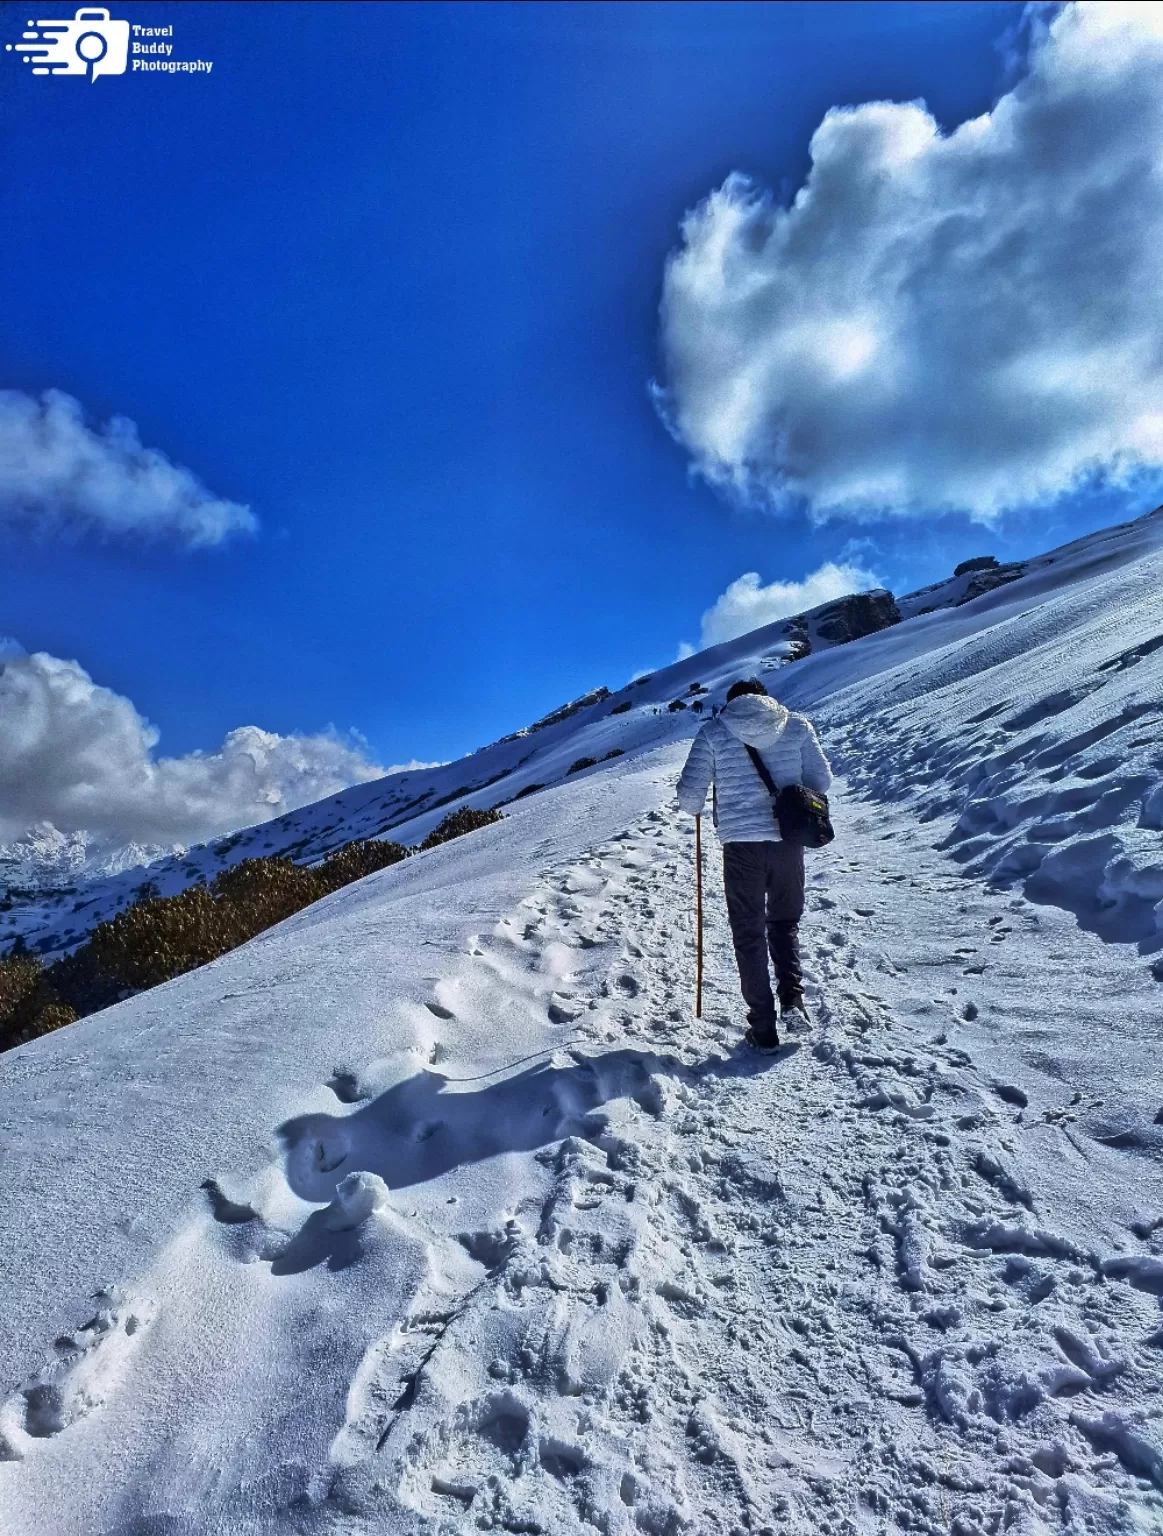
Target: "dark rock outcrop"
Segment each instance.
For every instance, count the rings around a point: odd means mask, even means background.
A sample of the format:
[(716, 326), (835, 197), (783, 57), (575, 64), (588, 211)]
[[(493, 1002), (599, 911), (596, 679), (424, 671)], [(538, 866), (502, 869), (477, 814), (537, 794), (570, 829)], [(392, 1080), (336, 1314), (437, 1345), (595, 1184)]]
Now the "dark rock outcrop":
[(974, 569), (963, 595), (954, 606), (959, 606), (970, 601), (984, 593), (1018, 579), (1025, 573), (1027, 567), (1025, 562), (1016, 562), (1002, 565), (995, 562), (991, 567)]
[(820, 639), (834, 645), (846, 643), (900, 622), (901, 615), (892, 593), (883, 588), (872, 591), (852, 594), (811, 611), (809, 628)]
[(519, 739), (533, 732), (561, 722), (578, 713), (581, 709), (608, 699), (611, 695), (609, 688), (601, 686), (562, 706), (520, 730), (499, 738), (500, 742), (507, 742)]
[(785, 648), (783, 659), (792, 662), (810, 654), (813, 650), (847, 643), (900, 622), (902, 617), (893, 594), (886, 589), (877, 589), (867, 592), (850, 594), (788, 619), (782, 629)]

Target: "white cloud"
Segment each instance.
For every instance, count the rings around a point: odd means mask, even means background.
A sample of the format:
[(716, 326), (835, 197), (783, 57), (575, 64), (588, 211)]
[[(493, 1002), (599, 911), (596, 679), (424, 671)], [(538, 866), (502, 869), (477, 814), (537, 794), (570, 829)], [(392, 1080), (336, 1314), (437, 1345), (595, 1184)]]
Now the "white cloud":
[(702, 648), (730, 640), (775, 621), (802, 612), (851, 593), (876, 588), (881, 584), (875, 574), (858, 566), (828, 562), (798, 582), (774, 582), (764, 587), (757, 572), (746, 573), (730, 584), (726, 590), (702, 616)]
[(67, 530), (112, 536), (165, 537), (191, 547), (217, 545), (235, 533), (253, 532), (258, 524), (248, 507), (213, 496), (188, 469), (172, 463), (162, 452), (142, 446), (134, 422), (116, 416), (101, 430), (86, 425), (80, 403), (64, 393), (49, 389), (40, 400), (18, 391), (0, 391), (0, 520), (52, 531)]
[(987, 521), (1006, 508), (1043, 504), (1100, 473), (1116, 481), (1163, 468), (1163, 286), (1158, 279), (1163, 224), (1163, 4), (1077, 3), (1033, 25), (1027, 72), (991, 111), (944, 136), (922, 102), (829, 109), (812, 138), (810, 175), (788, 209), (740, 175), (733, 175), (684, 220), (682, 245), (667, 262), (661, 310), (664, 380), (655, 397), (668, 425), (713, 484), (780, 506), (804, 501), (817, 518), (957, 509)]
[(230, 731), (217, 749), (168, 759), (154, 755), (159, 733), (142, 718), (130, 700), (96, 684), (78, 663), (44, 654), (14, 655), (9, 645), (0, 661), (0, 842), (16, 841), (36, 827), (42, 837), (80, 832), (98, 844), (186, 845), (274, 817), (356, 783), (381, 777), (386, 771), (334, 732), (283, 736), (249, 725)]

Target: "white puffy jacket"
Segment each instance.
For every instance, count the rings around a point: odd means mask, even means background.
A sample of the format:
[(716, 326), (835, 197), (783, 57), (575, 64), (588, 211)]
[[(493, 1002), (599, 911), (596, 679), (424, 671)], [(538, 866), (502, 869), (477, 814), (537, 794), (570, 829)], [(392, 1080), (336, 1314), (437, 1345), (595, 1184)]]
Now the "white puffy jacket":
[(720, 842), (778, 841), (781, 837), (773, 814), (771, 798), (746, 749), (746, 743), (757, 748), (776, 786), (798, 783), (825, 794), (832, 781), (832, 772), (810, 722), (802, 715), (790, 712), (773, 697), (745, 693), (726, 704), (720, 713), (702, 726), (693, 743), (677, 787), (678, 805), (690, 814), (702, 814), (710, 784), (717, 786), (715, 824)]

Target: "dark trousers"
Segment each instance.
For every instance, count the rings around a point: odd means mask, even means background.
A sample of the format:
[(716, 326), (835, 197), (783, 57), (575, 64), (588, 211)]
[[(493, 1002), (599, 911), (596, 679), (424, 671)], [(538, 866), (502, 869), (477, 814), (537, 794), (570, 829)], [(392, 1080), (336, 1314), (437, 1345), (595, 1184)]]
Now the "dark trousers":
[(724, 845), (724, 886), (730, 926), (749, 1023), (762, 1030), (775, 1025), (775, 1004), (768, 967), (768, 949), (774, 965), (780, 1002), (784, 1004), (803, 987), (797, 925), (803, 913), (805, 884), (803, 847), (780, 841), (754, 842), (729, 842)]

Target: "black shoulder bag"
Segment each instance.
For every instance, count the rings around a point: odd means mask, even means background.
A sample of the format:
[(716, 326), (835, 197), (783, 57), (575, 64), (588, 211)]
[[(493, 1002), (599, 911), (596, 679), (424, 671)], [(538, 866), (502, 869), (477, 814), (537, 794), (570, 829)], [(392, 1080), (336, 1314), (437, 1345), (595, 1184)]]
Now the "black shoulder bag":
[(778, 789), (759, 753), (752, 745), (743, 743), (771, 798), (773, 813), (782, 840), (808, 848), (821, 848), (834, 840), (835, 834), (831, 821), (827, 796), (797, 783)]

